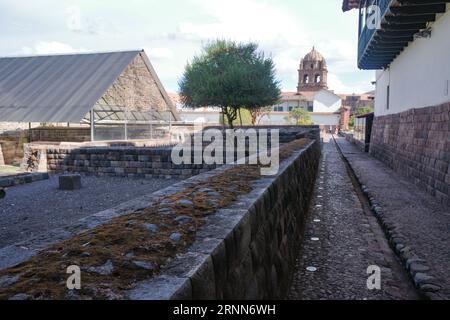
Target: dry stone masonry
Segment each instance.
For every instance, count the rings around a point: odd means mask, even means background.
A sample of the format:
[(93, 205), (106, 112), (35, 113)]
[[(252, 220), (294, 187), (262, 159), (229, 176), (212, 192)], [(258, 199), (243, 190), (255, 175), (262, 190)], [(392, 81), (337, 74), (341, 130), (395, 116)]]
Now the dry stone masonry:
[(47, 166), (49, 171), (55, 173), (73, 172), (99, 176), (141, 178), (168, 178), (175, 177), (186, 178), (214, 169), (216, 165), (176, 165), (172, 163), (171, 156), (172, 148), (147, 148), (125, 147), (118, 147), (116, 148), (92, 148), (70, 149), (60, 149), (56, 148), (47, 150)]
[[(126, 292), (126, 297), (132, 299), (283, 299), (289, 290), (293, 274), (299, 246), (302, 240), (301, 230), (309, 205), (318, 169), (321, 153), (318, 130), (309, 136), (317, 138), (293, 153), (281, 163), (279, 173), (274, 176), (262, 177), (251, 183), (251, 192), (241, 196), (230, 205), (205, 218), (205, 222), (195, 235), (195, 241), (189, 248), (167, 264), (155, 278), (137, 283), (134, 288)], [(41, 237), (33, 242), (16, 245), (0, 250), (0, 270), (27, 260), (40, 250), (62, 240), (71, 238), (75, 234), (94, 228), (105, 223), (113, 218), (145, 209), (158, 199), (180, 193), (189, 185), (201, 183), (231, 168), (228, 164), (215, 170), (203, 173), (158, 192), (84, 219), (79, 225), (55, 231), (49, 236)], [(108, 274), (113, 266), (107, 260), (106, 264), (96, 266), (90, 271)], [(151, 233), (158, 232), (159, 225), (149, 224), (144, 227)], [(180, 235), (175, 232), (170, 237), (174, 244), (180, 240)], [(151, 270), (152, 266), (136, 261), (142, 268)], [(180, 215), (178, 219), (180, 224), (186, 223), (188, 218)], [(91, 155), (98, 155), (95, 149), (91, 149)], [(114, 161), (97, 159), (92, 161)], [(23, 247), (30, 249), (24, 253)], [(146, 155), (136, 154), (137, 157)]]
[(450, 205), (450, 102), (439, 106), (410, 110), (402, 113), (375, 118), (372, 134), (370, 154), (382, 161), (397, 172), (408, 178), (421, 188), (437, 198), (443, 203)]
[[(197, 300), (218, 299), (284, 299), (291, 284), (299, 244), (302, 239), (301, 231), (310, 201), (320, 157), (320, 143), (316, 140), (303, 150), (296, 153), (283, 163), (278, 176), (259, 179), (254, 185), (251, 193), (239, 199), (237, 203), (212, 215), (197, 235), (197, 240), (187, 253), (180, 255), (165, 268), (160, 276), (138, 284), (127, 296), (131, 299), (141, 300), (154, 299), (158, 300), (177, 299)], [(201, 175), (192, 179), (204, 179)]]

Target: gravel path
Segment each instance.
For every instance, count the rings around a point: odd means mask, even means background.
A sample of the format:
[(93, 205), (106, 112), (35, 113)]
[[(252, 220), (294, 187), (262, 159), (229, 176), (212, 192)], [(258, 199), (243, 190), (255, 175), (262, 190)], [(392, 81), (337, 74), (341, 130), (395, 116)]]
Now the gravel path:
[[(299, 255), (296, 272), (290, 294), (288, 299), (297, 300), (329, 300), (372, 299), (376, 300), (385, 299), (418, 299), (417, 294), (387, 243), (383, 233), (374, 216), (365, 209), (354, 188), (343, 161), (340, 157), (334, 142), (330, 137), (326, 137), (324, 147), (320, 173), (316, 187), (315, 195), (306, 225), (304, 243)], [(373, 265), (381, 267), (382, 290), (369, 291), (367, 287), (367, 268)], [(313, 266), (318, 271), (312, 272), (306, 269)]]
[(6, 198), (0, 201), (0, 248), (15, 243), (37, 236), (50, 230), (71, 224), (82, 218), (116, 206), (122, 203), (173, 185), (180, 180), (172, 179), (168, 180), (160, 179), (143, 180), (137, 179), (90, 177), (82, 177), (83, 189), (70, 192), (58, 190), (58, 177), (54, 177), (49, 180), (41, 181), (8, 189)]

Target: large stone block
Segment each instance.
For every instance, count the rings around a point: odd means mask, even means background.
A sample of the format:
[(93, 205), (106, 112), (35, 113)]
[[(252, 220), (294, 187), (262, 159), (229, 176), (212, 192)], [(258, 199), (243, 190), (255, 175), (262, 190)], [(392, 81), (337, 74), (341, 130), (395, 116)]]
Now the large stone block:
[(59, 189), (61, 190), (70, 191), (77, 190), (82, 188), (81, 175), (77, 174), (69, 174), (65, 175), (61, 175), (59, 178)]

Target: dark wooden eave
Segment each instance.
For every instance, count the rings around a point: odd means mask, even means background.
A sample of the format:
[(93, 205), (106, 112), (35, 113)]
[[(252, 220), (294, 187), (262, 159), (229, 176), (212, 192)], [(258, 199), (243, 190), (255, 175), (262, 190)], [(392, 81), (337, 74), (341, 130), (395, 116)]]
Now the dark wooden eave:
[(343, 12), (349, 11), (353, 9), (358, 9), (360, 4), (360, 0), (343, 0), (342, 10), (345, 11)]
[(414, 40), (414, 36), (428, 27), (430, 23), (435, 21), (437, 14), (445, 13), (447, 6), (450, 0), (443, 1), (435, 0), (394, 0), (390, 5), (384, 15), (381, 25), (381, 29), (376, 30), (372, 37), (365, 43), (360, 43), (360, 49), (358, 61), (358, 66), (362, 69), (382, 69), (388, 67), (393, 60)]

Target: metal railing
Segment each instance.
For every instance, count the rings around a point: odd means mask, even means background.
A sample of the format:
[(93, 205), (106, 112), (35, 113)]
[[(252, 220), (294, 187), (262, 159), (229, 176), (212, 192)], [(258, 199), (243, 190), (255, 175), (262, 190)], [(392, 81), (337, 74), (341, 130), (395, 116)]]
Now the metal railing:
[(378, 28), (370, 27), (367, 25), (368, 15), (370, 14), (374, 14), (374, 12), (369, 12), (370, 6), (376, 6), (379, 8), (380, 18), (381, 22), (388, 12), (390, 7), (394, 0), (367, 0), (361, 2), (360, 8), (359, 23), (359, 32), (358, 55), (358, 63), (360, 63)]

